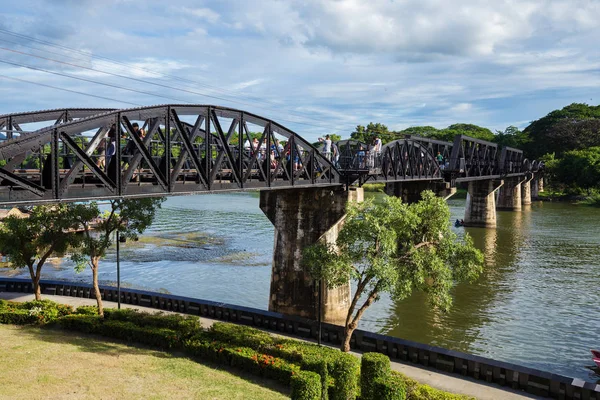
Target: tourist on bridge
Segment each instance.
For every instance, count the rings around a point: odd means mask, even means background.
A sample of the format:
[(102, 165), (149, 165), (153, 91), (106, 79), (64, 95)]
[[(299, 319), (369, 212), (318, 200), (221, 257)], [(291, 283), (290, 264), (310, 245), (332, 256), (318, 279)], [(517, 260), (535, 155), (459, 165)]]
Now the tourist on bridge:
[(332, 142), (331, 148), (332, 150), (332, 158), (333, 164), (336, 168), (340, 165), (338, 163), (340, 158), (339, 149), (337, 145), (337, 144)]
[(437, 162), (438, 160), (438, 164), (439, 164), (441, 169), (444, 169), (444, 157), (438, 150), (436, 157)]
[(365, 167), (365, 159), (366, 153), (364, 148), (362, 144), (361, 144), (357, 153), (358, 163), (358, 168), (360, 169), (364, 169)]
[(332, 150), (332, 142), (329, 135), (326, 135), (324, 142), (323, 152), (326, 158), (331, 161), (331, 157), (332, 153), (331, 148)]
[(106, 166), (110, 165), (111, 158), (115, 155), (116, 151), (116, 143), (115, 145), (117, 135), (117, 131), (116, 124), (113, 124), (110, 129), (107, 135), (108, 141), (109, 139), (109, 144), (106, 148)]

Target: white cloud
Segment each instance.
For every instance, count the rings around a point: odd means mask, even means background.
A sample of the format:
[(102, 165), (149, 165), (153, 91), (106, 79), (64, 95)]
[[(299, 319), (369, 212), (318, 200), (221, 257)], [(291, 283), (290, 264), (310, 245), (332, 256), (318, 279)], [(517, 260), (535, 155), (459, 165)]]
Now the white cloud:
[[(182, 0), (173, 5), (141, 0), (112, 0), (77, 3), (77, 7), (56, 6), (53, 1), (31, 0), (26, 4), (14, 3), (3, 9), (2, 27), (115, 59), (130, 67), (103, 62), (82, 54), (41, 46), (80, 59), (72, 62), (146, 80), (154, 80), (164, 73), (177, 78), (161, 81), (189, 92), (157, 88), (88, 71), (13, 55), (0, 54), (8, 59), (130, 87), (200, 103), (213, 103), (239, 108), (278, 120), (309, 138), (336, 130), (347, 136), (357, 123), (382, 122), (394, 129), (420, 124), (443, 127), (455, 122), (471, 122), (497, 129), (534, 119), (574, 101), (598, 102), (600, 87), (600, 57), (596, 43), (600, 33), (600, 2), (585, 0), (500, 0), (493, 2), (470, 0), (451, 2), (439, 0), (347, 0), (329, 1), (303, 0), (242, 2), (238, 0)], [(0, 112), (85, 104), (105, 107), (110, 102), (3, 80), (3, 93), (15, 93), (0, 100)], [(122, 92), (69, 79), (0, 65), (0, 73), (114, 98), (124, 98)], [(165, 99), (137, 95), (134, 101), (146, 104), (165, 103)], [(57, 28), (41, 22), (58, 18), (69, 23)], [(286, 121), (303, 121), (303, 126)]]
[(193, 8), (183, 7), (180, 9), (183, 14), (190, 15), (209, 22), (214, 24), (219, 21), (220, 17), (218, 13), (214, 11), (209, 8)]

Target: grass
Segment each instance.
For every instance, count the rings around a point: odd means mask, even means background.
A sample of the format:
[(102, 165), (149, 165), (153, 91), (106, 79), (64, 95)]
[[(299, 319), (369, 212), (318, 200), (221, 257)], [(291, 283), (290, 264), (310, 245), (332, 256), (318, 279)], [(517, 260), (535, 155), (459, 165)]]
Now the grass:
[(0, 363), (3, 367), (0, 376), (0, 399), (62, 398), (67, 399), (125, 398), (132, 399), (236, 399), (254, 398), (259, 399), (288, 399), (286, 389), (251, 376), (236, 375), (173, 354), (106, 341), (93, 336), (27, 326), (0, 325)]

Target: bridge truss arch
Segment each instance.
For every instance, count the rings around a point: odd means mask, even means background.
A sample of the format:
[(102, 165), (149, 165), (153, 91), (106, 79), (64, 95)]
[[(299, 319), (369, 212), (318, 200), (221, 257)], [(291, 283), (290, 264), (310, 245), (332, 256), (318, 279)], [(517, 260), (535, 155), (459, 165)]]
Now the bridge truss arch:
[[(247, 189), (257, 190), (275, 188), (340, 185), (340, 175), (333, 165), (306, 140), (291, 130), (273, 121), (245, 111), (210, 105), (162, 105), (118, 110), (73, 114), (73, 109), (25, 113), (29, 121), (55, 121), (52, 125), (19, 136), (0, 144), (0, 163), (5, 164), (0, 170), (0, 203), (15, 203), (161, 195)], [(39, 148), (36, 162), (27, 164), (27, 155), (32, 153)], [(133, 127), (138, 124), (146, 134), (142, 137)], [(254, 135), (263, 146), (251, 145)], [(83, 116), (77, 120), (68, 121), (69, 116)]]

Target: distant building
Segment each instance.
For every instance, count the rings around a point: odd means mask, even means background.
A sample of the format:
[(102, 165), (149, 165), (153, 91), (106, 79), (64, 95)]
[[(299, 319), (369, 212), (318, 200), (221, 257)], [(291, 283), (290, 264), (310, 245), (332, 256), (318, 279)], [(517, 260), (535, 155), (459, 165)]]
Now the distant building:
[(9, 216), (15, 216), (19, 218), (26, 218), (30, 215), (26, 212), (24, 212), (17, 208), (14, 208), (10, 209), (0, 209), (0, 221), (4, 219)]

